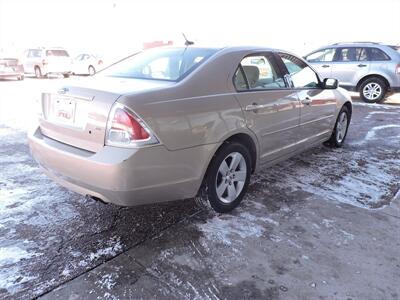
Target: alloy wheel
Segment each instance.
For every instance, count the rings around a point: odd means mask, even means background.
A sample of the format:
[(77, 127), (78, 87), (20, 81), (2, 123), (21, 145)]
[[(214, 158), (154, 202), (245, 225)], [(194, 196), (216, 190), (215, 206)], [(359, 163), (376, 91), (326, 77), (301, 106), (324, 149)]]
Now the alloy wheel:
[(247, 175), (247, 167), (245, 159), (241, 153), (237, 152), (233, 152), (228, 155), (222, 162), (218, 169), (218, 171), (215, 182), (216, 192), (218, 197), (220, 201), (227, 204), (232, 202), (239, 196), (242, 191), (245, 184), (246, 179)]
[(378, 84), (374, 82), (369, 82), (363, 89), (363, 91), (362, 91), (365, 98), (372, 101), (378, 99), (382, 93), (382, 87)]
[(341, 143), (343, 141), (347, 131), (348, 123), (347, 113), (344, 110), (340, 115), (337, 123), (336, 132), (336, 139), (338, 143)]

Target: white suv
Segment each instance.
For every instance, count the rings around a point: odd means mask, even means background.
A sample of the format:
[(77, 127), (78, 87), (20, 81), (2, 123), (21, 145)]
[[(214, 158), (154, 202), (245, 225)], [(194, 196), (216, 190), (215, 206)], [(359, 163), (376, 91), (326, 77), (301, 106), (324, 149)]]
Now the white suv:
[(359, 92), (362, 100), (369, 103), (379, 102), (383, 100), (388, 92), (400, 92), (400, 54), (395, 46), (391, 46), (377, 43), (367, 42), (355, 42), (353, 43), (337, 43), (329, 46), (323, 47), (305, 56), (305, 58), (315, 69), (320, 74), (321, 78), (335, 78), (339, 80), (339, 85), (349, 90)]
[(64, 77), (68, 77), (72, 72), (72, 60), (66, 50), (62, 48), (32, 48), (27, 50), (24, 63), (24, 67), (25, 73), (29, 73), (34, 74), (38, 78), (52, 74), (63, 74)]

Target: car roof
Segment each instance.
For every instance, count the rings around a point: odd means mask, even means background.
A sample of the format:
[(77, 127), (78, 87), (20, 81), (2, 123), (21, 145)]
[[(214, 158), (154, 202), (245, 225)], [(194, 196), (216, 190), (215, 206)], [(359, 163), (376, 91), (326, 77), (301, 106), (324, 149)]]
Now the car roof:
[[(290, 53), (289, 51), (273, 48), (271, 48), (263, 46), (252, 45), (234, 46), (225, 46), (221, 47), (209, 46), (197, 46), (192, 45), (187, 47), (189, 48), (196, 49), (211, 49), (216, 50), (216, 53), (220, 53), (221, 54), (225, 53), (242, 52), (248, 52), (257, 51), (255, 52), (268, 51), (281, 52)], [(152, 48), (144, 50), (142, 51), (146, 51), (156, 49), (183, 49), (188, 48), (185, 46), (164, 46), (162, 47)]]
[(330, 45), (326, 45), (321, 47), (311, 52), (315, 52), (324, 49), (329, 48), (333, 48), (352, 47), (379, 47), (388, 47), (388, 45), (380, 43), (372, 42), (346, 42), (342, 43), (335, 43)]

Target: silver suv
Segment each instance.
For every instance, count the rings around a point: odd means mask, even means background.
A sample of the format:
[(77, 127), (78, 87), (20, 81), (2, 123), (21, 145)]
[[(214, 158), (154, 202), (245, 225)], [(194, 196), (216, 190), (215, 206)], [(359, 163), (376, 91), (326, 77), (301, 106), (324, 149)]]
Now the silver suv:
[(65, 49), (59, 47), (55, 47), (49, 48), (39, 47), (41, 48), (34, 48), (28, 49), (25, 53), (24, 67), (25, 73), (30, 73), (34, 74), (38, 78), (52, 74), (62, 74), (67, 78), (72, 72), (72, 60), (68, 53)]
[(359, 92), (361, 97), (365, 102), (372, 103), (378, 102), (384, 99), (387, 92), (400, 92), (400, 54), (397, 47), (371, 42), (356, 42), (354, 43), (338, 43), (320, 48), (304, 57), (316, 70), (322, 78), (335, 78), (339, 80), (339, 85), (351, 91)]

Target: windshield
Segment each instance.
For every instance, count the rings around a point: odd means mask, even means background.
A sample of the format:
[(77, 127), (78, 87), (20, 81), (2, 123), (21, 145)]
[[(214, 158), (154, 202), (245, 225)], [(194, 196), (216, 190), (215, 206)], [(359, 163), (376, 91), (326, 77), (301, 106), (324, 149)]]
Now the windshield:
[(199, 65), (217, 51), (217, 49), (203, 48), (188, 48), (163, 48), (147, 50), (127, 58), (111, 66), (102, 72), (100, 73), (105, 76), (129, 78), (163, 80), (174, 81), (178, 81), (185, 76), (190, 73)]

